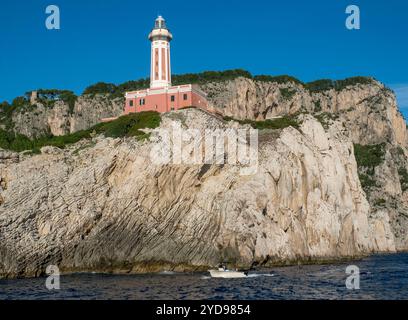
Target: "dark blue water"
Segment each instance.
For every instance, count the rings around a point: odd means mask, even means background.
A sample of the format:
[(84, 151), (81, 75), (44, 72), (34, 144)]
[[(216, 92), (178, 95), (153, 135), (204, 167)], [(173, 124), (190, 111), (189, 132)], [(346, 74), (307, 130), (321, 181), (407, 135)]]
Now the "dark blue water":
[[(217, 279), (211, 278), (205, 273), (180, 273), (131, 275), (82, 274), (60, 276), (60, 290), (49, 291), (45, 286), (45, 278), (8, 280), (0, 280), (0, 299), (408, 299), (408, 254), (393, 254), (391, 255), (377, 255), (357, 261), (338, 264), (282, 267), (259, 271), (252, 273), (249, 278), (241, 279)], [(360, 267), (360, 290), (350, 290), (346, 288), (345, 282), (347, 275), (345, 271), (346, 267), (351, 264)]]

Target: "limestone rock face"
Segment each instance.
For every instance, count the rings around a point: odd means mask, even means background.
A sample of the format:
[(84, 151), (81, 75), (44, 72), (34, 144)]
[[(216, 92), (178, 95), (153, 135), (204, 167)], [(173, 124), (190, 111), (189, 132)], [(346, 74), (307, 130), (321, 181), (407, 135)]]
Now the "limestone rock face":
[(94, 96), (80, 96), (75, 103), (73, 110), (71, 110), (68, 104), (61, 101), (56, 101), (52, 107), (47, 107), (39, 102), (21, 111), (13, 112), (12, 118), (13, 124), (13, 130), (30, 138), (38, 137), (51, 134), (55, 136), (59, 136), (90, 128), (92, 126), (100, 122), (104, 118), (120, 116), (123, 111), (123, 99), (119, 98), (113, 99), (103, 95), (96, 95)]
[(119, 98), (113, 99), (103, 95), (97, 95), (93, 96), (80, 96), (75, 104), (75, 106), (73, 114), (70, 118), (70, 123), (69, 132), (73, 133), (77, 131), (87, 129), (92, 126), (100, 122), (102, 118), (107, 118), (114, 117), (122, 115), (124, 107), (124, 99)]
[[(327, 130), (310, 115), (300, 115), (301, 125), (299, 129), (289, 127), (282, 130), (262, 131), (259, 137), (259, 154), (257, 171), (250, 175), (240, 175), (241, 165), (221, 164), (155, 164), (150, 157), (152, 150), (166, 150), (167, 144), (158, 134), (161, 129), (172, 130), (174, 124), (203, 131), (207, 128), (226, 129), (242, 127), (237, 122), (225, 122), (204, 112), (191, 109), (163, 115), (162, 126), (153, 130), (149, 141), (139, 142), (133, 138), (119, 139), (95, 138), (91, 141), (83, 141), (65, 150), (49, 147), (43, 148), (41, 155), (22, 155), (15, 161), (0, 162), (0, 274), (4, 277), (41, 275), (48, 264), (57, 264), (62, 271), (106, 271), (127, 272), (150, 271), (165, 269), (185, 270), (217, 265), (221, 261), (229, 261), (238, 266), (244, 266), (357, 256), (379, 251), (392, 252), (396, 249), (395, 233), (387, 210), (372, 211), (359, 181), (352, 143), (347, 131), (338, 121)], [(193, 142), (186, 139), (186, 147)], [(12, 155), (4, 155), (8, 160)]]
[(12, 117), (13, 125), (13, 130), (30, 138), (51, 134), (56, 135), (63, 135), (68, 133), (69, 117), (67, 105), (66, 105), (61, 101), (57, 101), (53, 107), (54, 108), (46, 108), (43, 104), (39, 103), (30, 107), (29, 109), (13, 113)]
[[(198, 110), (185, 110), (162, 115), (162, 126), (152, 131), (150, 141), (139, 142), (132, 138), (114, 140), (97, 137), (90, 141), (84, 140), (64, 150), (45, 146), (38, 155), (0, 150), (0, 276), (35, 276), (43, 273), (47, 265), (56, 264), (64, 271), (103, 271), (132, 272), (168, 269), (187, 270), (216, 265), (222, 261), (230, 261), (236, 265), (243, 266), (338, 258), (408, 249), (408, 135), (405, 121), (398, 110), (395, 95), (381, 83), (351, 85), (339, 90), (313, 91), (292, 82), (282, 83), (256, 81), (244, 78), (202, 85), (201, 89), (208, 93), (211, 108), (219, 114), (237, 119), (263, 120), (283, 116), (295, 117), (301, 124), (298, 129), (288, 127), (282, 130), (263, 130), (259, 132), (259, 161), (256, 174), (240, 175), (245, 167), (226, 164), (160, 165), (151, 161), (151, 150), (167, 151), (168, 145), (159, 136), (159, 129), (173, 130), (173, 124), (197, 130), (247, 128), (234, 121), (227, 122)], [(68, 104), (58, 100), (51, 108), (38, 103), (29, 110), (19, 110), (12, 115), (13, 131), (32, 137), (48, 134), (61, 135), (89, 128), (104, 118), (122, 115), (123, 99), (112, 99), (104, 95), (80, 96), (71, 110)], [(353, 144), (381, 146), (380, 163), (372, 167), (357, 166)], [(196, 142), (190, 137), (184, 141), (193, 150)]]
[(321, 92), (312, 92), (297, 84), (291, 82), (283, 83), (256, 81), (245, 78), (236, 78), (238, 79), (222, 82), (205, 84), (201, 87), (208, 95), (212, 109), (224, 115), (239, 119), (263, 120), (285, 115), (292, 115), (299, 112), (318, 113), (327, 113), (334, 116), (344, 124), (349, 131), (353, 142), (363, 144), (374, 144), (386, 141), (407, 147), (408, 137), (405, 121), (398, 110), (395, 95), (381, 83), (373, 80), (371, 84), (362, 84), (349, 86), (340, 91), (332, 89)]
[[(385, 156), (380, 166), (376, 167), (373, 173), (369, 178), (371, 186), (367, 187), (366, 195), (371, 207), (371, 216), (375, 219), (389, 219), (392, 232), (396, 236), (393, 240), (389, 228), (377, 222), (371, 224), (378, 234), (383, 234), (385, 239), (390, 242), (395, 241), (396, 250), (408, 250), (408, 168), (407, 153), (408, 141), (407, 124), (398, 109), (394, 93), (375, 80), (371, 83), (348, 86), (339, 91), (333, 89), (320, 92), (308, 91), (304, 86), (293, 83), (285, 83), (263, 82), (242, 78), (229, 81), (205, 84), (202, 89), (207, 92), (213, 109), (224, 115), (239, 119), (249, 119), (258, 120), (271, 119), (277, 116), (294, 115), (298, 113), (311, 113), (329, 128), (334, 121), (341, 123), (353, 143), (363, 145), (382, 145)], [(323, 137), (320, 133), (316, 137)]]
[[(285, 115), (292, 115), (302, 112), (317, 114), (326, 114), (341, 121), (349, 131), (353, 142), (361, 144), (375, 144), (383, 142), (388, 142), (408, 147), (408, 135), (405, 121), (399, 111), (397, 105), (395, 95), (381, 83), (373, 80), (371, 84), (362, 84), (349, 86), (339, 91), (333, 89), (320, 92), (312, 92), (306, 89), (301, 85), (290, 82), (282, 83), (257, 81), (241, 77), (234, 80), (219, 82), (212, 82), (200, 86), (207, 93), (211, 108), (225, 116), (241, 119), (263, 120)], [(99, 123), (101, 119), (122, 115), (124, 104), (124, 99), (120, 98), (113, 99), (106, 95), (86, 95), (78, 97), (71, 111), (69, 105), (61, 101), (57, 101), (53, 108), (46, 108), (40, 102), (31, 110), (13, 113), (14, 131), (30, 137), (46, 134), (61, 135), (85, 129)]]

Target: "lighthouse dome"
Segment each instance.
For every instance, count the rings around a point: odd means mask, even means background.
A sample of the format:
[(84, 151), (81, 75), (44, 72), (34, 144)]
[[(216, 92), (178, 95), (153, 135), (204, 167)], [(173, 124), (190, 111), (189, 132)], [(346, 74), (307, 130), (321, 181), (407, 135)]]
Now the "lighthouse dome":
[(149, 35), (149, 40), (153, 41), (158, 40), (162, 40), (171, 41), (172, 39), (172, 35), (167, 27), (165, 19), (160, 15), (155, 19), (155, 24), (153, 29)]
[(164, 18), (160, 15), (156, 18), (155, 22), (155, 26), (154, 29), (167, 29), (166, 23)]

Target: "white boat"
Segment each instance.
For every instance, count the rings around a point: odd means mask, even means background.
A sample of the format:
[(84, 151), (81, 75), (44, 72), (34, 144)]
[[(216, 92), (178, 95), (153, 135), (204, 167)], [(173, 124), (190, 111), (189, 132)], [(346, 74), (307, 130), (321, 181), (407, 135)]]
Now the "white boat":
[(221, 267), (217, 269), (219, 270), (208, 270), (210, 273), (211, 277), (216, 278), (244, 278), (248, 276), (247, 272), (242, 271), (230, 270), (229, 270), (224, 267)]

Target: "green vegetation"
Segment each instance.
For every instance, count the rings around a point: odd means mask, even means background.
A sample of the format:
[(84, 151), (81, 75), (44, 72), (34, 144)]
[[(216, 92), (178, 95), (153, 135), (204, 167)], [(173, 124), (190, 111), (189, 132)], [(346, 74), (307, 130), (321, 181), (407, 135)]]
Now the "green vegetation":
[(334, 89), (334, 81), (329, 79), (320, 79), (322, 80), (318, 80), (311, 82), (305, 84), (305, 88), (311, 92), (319, 92)]
[(151, 111), (146, 112), (136, 113), (124, 116), (110, 122), (98, 124), (89, 129), (76, 132), (68, 135), (60, 136), (46, 136), (31, 140), (27, 137), (13, 132), (0, 129), (0, 148), (12, 150), (18, 152), (28, 150), (32, 150), (34, 153), (39, 152), (40, 148), (44, 146), (54, 146), (60, 148), (65, 148), (67, 145), (75, 143), (83, 139), (87, 139), (91, 138), (93, 134), (103, 134), (107, 137), (111, 137), (115, 138), (122, 137), (135, 137), (139, 140), (147, 139), (150, 136), (139, 129), (148, 128), (156, 128), (160, 123), (161, 119), (159, 113)]
[[(337, 81), (326, 79), (320, 80), (304, 84), (303, 82), (296, 78), (288, 75), (273, 76), (269, 75), (257, 75), (253, 76), (250, 72), (242, 69), (232, 69), (234, 70), (216, 71), (206, 71), (199, 73), (191, 73), (171, 76), (173, 85), (177, 85), (189, 83), (198, 84), (205, 84), (211, 82), (219, 82), (236, 79), (242, 77), (264, 82), (274, 82), (280, 84), (293, 83), (304, 87), (312, 92), (320, 92), (332, 89), (339, 91), (350, 85), (363, 84), (368, 84), (373, 82), (373, 78), (363, 77), (355, 77)], [(138, 80), (130, 81), (117, 85), (110, 83), (99, 82), (88, 87), (84, 90), (83, 94), (89, 95), (102, 94), (109, 95), (111, 98), (122, 97), (126, 91), (132, 91), (145, 89), (150, 86), (150, 78), (144, 78)]]
[(358, 166), (359, 167), (374, 168), (379, 165), (384, 161), (384, 157), (385, 153), (384, 148), (385, 144), (383, 142), (382, 144), (372, 145), (366, 145), (354, 144), (354, 150), (355, 156)]
[(210, 82), (218, 82), (232, 80), (241, 77), (253, 79), (251, 73), (245, 70), (241, 69), (232, 69), (234, 70), (216, 71), (206, 71), (201, 73), (193, 74), (176, 75), (172, 76), (172, 83), (175, 85), (190, 83), (199, 84), (204, 84)]
[[(37, 100), (45, 106), (52, 109), (56, 101), (62, 101), (68, 104), (69, 108), (69, 112), (72, 114), (74, 110), (75, 103), (77, 99), (77, 97), (73, 92), (68, 90), (50, 89), (40, 89), (36, 91), (38, 96)], [(26, 92), (26, 101), (28, 102), (29, 98), (28, 98), (31, 92)]]
[(69, 135), (61, 136), (46, 136), (35, 139), (32, 140), (25, 136), (20, 134), (15, 134), (14, 132), (6, 131), (0, 129), (0, 148), (4, 149), (8, 149), (14, 151), (19, 152), (27, 150), (31, 150), (35, 153), (38, 153), (40, 148), (44, 146), (53, 146), (57, 147), (62, 148), (69, 144), (75, 143), (82, 139), (86, 138), (90, 138), (90, 132), (87, 130), (77, 132)]
[(319, 100), (317, 101), (315, 101), (314, 104), (315, 105), (314, 112), (321, 112), (322, 108), (321, 105), (321, 101)]
[[(201, 73), (176, 75), (172, 75), (172, 84), (177, 85), (190, 83), (199, 84), (204, 84), (210, 82), (218, 82), (232, 80), (239, 77), (252, 78), (252, 75), (247, 71), (240, 69), (233, 69), (235, 70), (217, 71), (206, 71)], [(112, 97), (116, 97), (123, 96), (126, 91), (133, 91), (145, 89), (150, 86), (150, 79), (148, 78), (133, 81), (129, 81), (119, 85), (108, 83), (99, 82), (86, 88), (83, 93), (92, 95), (97, 94), (108, 94)]]
[(402, 191), (405, 192), (407, 189), (408, 191), (408, 173), (406, 168), (404, 167), (402, 167), (398, 169), (399, 178), (401, 186)]
[(376, 186), (376, 182), (373, 178), (374, 174), (374, 169), (384, 161), (385, 151), (384, 149), (385, 145), (383, 142), (382, 144), (372, 145), (366, 145), (354, 144), (354, 152), (358, 168), (359, 176), (361, 184), (364, 190), (368, 193), (370, 188)]
[(84, 95), (87, 94), (113, 94), (117, 90), (117, 86), (115, 84), (109, 83), (99, 82), (97, 83), (92, 85), (86, 88), (83, 93)]
[(405, 156), (405, 153), (403, 149), (401, 148), (403, 147), (398, 146), (397, 149), (397, 154), (400, 156)]
[(340, 91), (346, 88), (346, 87), (361, 84), (372, 84), (374, 81), (374, 79), (369, 77), (363, 77), (359, 76), (357, 77), (353, 77), (342, 80), (336, 80), (324, 79), (311, 82), (304, 84), (305, 88), (311, 92), (321, 92), (333, 89), (337, 91)]
[(339, 115), (330, 113), (324, 112), (314, 116), (322, 125), (325, 130), (329, 129), (330, 121), (338, 119), (338, 116)]
[(372, 187), (376, 186), (376, 182), (375, 181), (372, 177), (373, 176), (368, 175), (364, 173), (359, 173), (358, 175), (362, 186), (365, 191), (368, 192), (369, 188)]
[(12, 129), (14, 125), (12, 121), (12, 115), (13, 111), (17, 108), (11, 104), (7, 103), (9, 102), (2, 102), (0, 106), (0, 124), (2, 124), (5, 128), (6, 130), (10, 130)]
[(279, 91), (280, 89), (280, 94), (281, 94), (284, 100), (288, 101), (292, 99), (292, 98), (296, 93), (296, 91), (292, 89), (286, 88), (280, 88)]
[(161, 121), (160, 114), (154, 111), (147, 111), (145, 112), (135, 113), (120, 117), (113, 121), (105, 123), (101, 123), (88, 130), (95, 130), (99, 134), (103, 134), (107, 137), (111, 137), (115, 138), (119, 137), (132, 136), (143, 136), (145, 133), (139, 129), (150, 128), (155, 128), (159, 126)]
[(289, 83), (293, 83), (301, 85), (303, 85), (303, 83), (299, 80), (298, 79), (291, 76), (285, 75), (276, 76), (264, 75), (258, 75), (253, 77), (254, 80), (266, 82), (273, 82), (281, 84)]
[(11, 130), (14, 126), (14, 124), (12, 120), (12, 116), (14, 112), (17, 112), (24, 113), (30, 109), (35, 108), (35, 107), (31, 105), (29, 99), (25, 96), (19, 96), (14, 99), (10, 105), (8, 102), (4, 102), (0, 104), (0, 124), (7, 130)]
[[(14, 126), (12, 119), (13, 112), (17, 112), (24, 113), (36, 109), (38, 105), (31, 105), (30, 98), (31, 92), (28, 92), (23, 96), (16, 97), (10, 105), (8, 102), (2, 102), (0, 105), (0, 122), (4, 127), (6, 131), (11, 130)], [(37, 101), (43, 104), (47, 108), (53, 108), (56, 101), (62, 101), (68, 104), (70, 113), (73, 114), (75, 103), (78, 97), (71, 91), (66, 90), (50, 89), (39, 89), (37, 92), (38, 96)]]
[(380, 199), (376, 199), (374, 202), (374, 205), (377, 206), (384, 206), (386, 204), (386, 200), (382, 198), (378, 198)]
[(273, 119), (269, 119), (264, 121), (242, 120), (237, 120), (230, 117), (224, 117), (225, 122), (226, 121), (236, 121), (240, 123), (241, 124), (248, 124), (254, 128), (255, 129), (261, 130), (268, 129), (283, 129), (290, 126), (297, 128), (299, 127), (299, 123), (297, 121), (295, 117), (285, 116), (281, 118)]
[(338, 91), (340, 91), (344, 89), (349, 86), (359, 85), (366, 85), (373, 84), (375, 81), (376, 80), (371, 77), (366, 77), (359, 76), (355, 77), (352, 77), (341, 80), (339, 80), (335, 81), (335, 89)]
[[(355, 77), (336, 81), (325, 79), (312, 82), (305, 84), (296, 78), (286, 75), (273, 76), (267, 75), (259, 75), (253, 76), (250, 72), (240, 69), (217, 71), (207, 71), (200, 73), (175, 75), (171, 78), (174, 85), (190, 83), (197, 84), (205, 84), (211, 82), (219, 82), (236, 79), (238, 77), (242, 77), (258, 81), (269, 82), (274, 82), (280, 84), (286, 84), (290, 83), (299, 85), (312, 92), (320, 92), (331, 89), (341, 90), (350, 85), (363, 84), (368, 84), (373, 82), (374, 78), (362, 77)], [(123, 98), (126, 91), (131, 91), (144, 89), (150, 87), (150, 78), (128, 81), (118, 85), (110, 83), (99, 82), (88, 87), (84, 90), (83, 94), (91, 96), (101, 94), (105, 96), (109, 99)], [(31, 105), (29, 97), (31, 92), (27, 92), (24, 96), (16, 97), (11, 104), (4, 102), (0, 104), (0, 125), (7, 131), (11, 131), (14, 127), (12, 116), (14, 112), (33, 112), (37, 106)], [(75, 103), (77, 97), (73, 92), (68, 90), (48, 89), (38, 89), (38, 101), (48, 108), (53, 108), (56, 101), (63, 101), (68, 104), (70, 113), (73, 114)], [(286, 100), (290, 100), (296, 92), (290, 88), (280, 88), (281, 95)], [(321, 110), (320, 102), (315, 102), (315, 113)], [(321, 117), (322, 121), (325, 122), (326, 115)], [(40, 112), (35, 112), (36, 115), (40, 116)]]
[(83, 93), (85, 95), (92, 95), (101, 94), (108, 95), (112, 98), (122, 97), (126, 91), (132, 91), (144, 89), (148, 88), (150, 85), (150, 78), (142, 79), (131, 81), (129, 81), (119, 85), (117, 85), (110, 83), (99, 82), (86, 88)]

